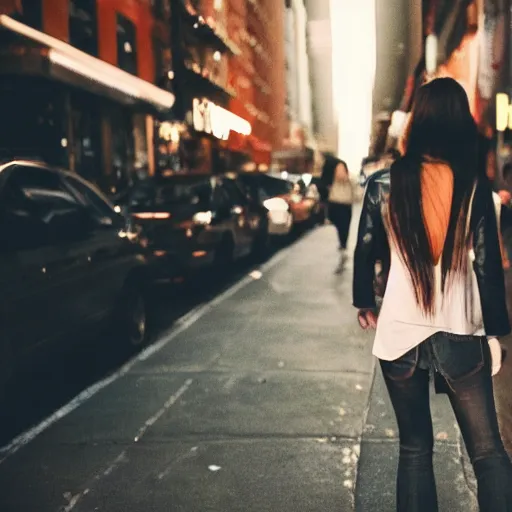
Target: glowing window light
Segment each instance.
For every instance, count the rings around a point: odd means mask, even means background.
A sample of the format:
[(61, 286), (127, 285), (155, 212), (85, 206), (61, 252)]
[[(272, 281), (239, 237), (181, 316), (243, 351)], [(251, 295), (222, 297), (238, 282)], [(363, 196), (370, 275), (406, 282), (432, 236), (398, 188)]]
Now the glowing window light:
[(87, 54), (66, 43), (17, 21), (6, 15), (0, 15), (0, 25), (35, 42), (50, 48), (49, 57), (50, 61), (71, 71), (93, 80), (105, 86), (119, 91), (129, 96), (149, 102), (161, 109), (170, 109), (176, 100), (173, 94), (163, 90), (152, 84), (130, 74), (108, 63)]
[(428, 74), (432, 74), (436, 71), (437, 67), (438, 40), (436, 34), (431, 34), (427, 36), (425, 44), (425, 64), (426, 70)]
[(496, 127), (497, 131), (503, 132), (509, 127), (512, 122), (510, 114), (510, 103), (508, 94), (504, 93), (496, 93)]

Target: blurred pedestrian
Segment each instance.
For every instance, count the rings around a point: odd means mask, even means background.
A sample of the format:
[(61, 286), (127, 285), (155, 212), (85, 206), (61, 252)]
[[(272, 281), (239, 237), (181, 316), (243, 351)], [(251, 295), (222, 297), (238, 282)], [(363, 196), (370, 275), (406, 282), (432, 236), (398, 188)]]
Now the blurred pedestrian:
[(338, 160), (335, 166), (333, 180), (329, 189), (328, 204), (328, 213), (329, 219), (336, 229), (338, 236), (340, 256), (335, 272), (340, 274), (344, 267), (346, 260), (346, 252), (349, 232), (352, 216), (352, 206), (355, 194), (354, 185), (350, 177), (347, 165), (344, 161)]
[[(482, 512), (510, 512), (512, 508), (512, 466), (501, 439), (494, 402), (492, 377), (501, 368), (502, 356), (497, 337), (510, 333), (495, 206), (489, 181), (482, 178), (477, 161), (477, 132), (465, 90), (451, 78), (439, 78), (419, 88), (404, 140), (404, 156), (391, 166), (389, 185), (380, 177), (369, 180), (363, 206), (354, 261), (353, 299), (362, 328), (376, 327), (373, 353), (378, 357), (398, 423), (400, 444), (397, 484), (397, 511), (402, 512), (437, 512), (438, 506), (433, 467), (433, 430), (429, 399), (429, 379), (433, 375), (437, 392), (447, 392), (477, 477), (479, 506)], [(373, 284), (376, 243), (386, 233), (391, 255), (389, 278), (381, 309), (377, 317)]]

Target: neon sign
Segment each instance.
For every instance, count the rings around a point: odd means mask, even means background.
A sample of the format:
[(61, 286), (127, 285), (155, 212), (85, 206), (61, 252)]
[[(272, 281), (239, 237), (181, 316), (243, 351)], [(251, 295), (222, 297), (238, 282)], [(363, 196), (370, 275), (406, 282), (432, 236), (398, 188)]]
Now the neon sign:
[(196, 97), (193, 101), (193, 126), (196, 131), (208, 133), (222, 140), (227, 140), (231, 130), (244, 135), (250, 135), (252, 129), (250, 123), (242, 118), (206, 99), (201, 100)]

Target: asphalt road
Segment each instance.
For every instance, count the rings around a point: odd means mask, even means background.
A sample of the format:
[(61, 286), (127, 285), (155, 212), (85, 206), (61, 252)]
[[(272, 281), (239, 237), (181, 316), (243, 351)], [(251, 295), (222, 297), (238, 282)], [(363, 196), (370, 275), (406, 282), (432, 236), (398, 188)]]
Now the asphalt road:
[[(159, 336), (149, 348), (131, 359), (93, 343), (83, 353), (30, 377), (16, 395), (20, 420), (3, 422), (5, 447), (0, 452), (0, 510), (4, 512), (91, 511), (126, 512), (325, 511), (392, 512), (394, 508), (394, 474), (396, 470), (397, 434), (395, 421), (380, 375), (374, 372), (370, 335), (359, 331), (350, 302), (351, 263), (342, 276), (334, 276), (336, 238), (333, 228), (326, 226), (307, 234), (257, 269), (248, 264), (239, 266), (229, 282), (217, 282), (190, 293), (184, 292), (160, 298), (155, 323)], [(464, 467), (463, 452), (452, 411), (444, 397), (432, 397), (437, 444), (436, 467), (441, 510), (468, 512), (476, 510), (470, 475)], [(31, 425), (36, 427), (21, 436), (14, 437)]]

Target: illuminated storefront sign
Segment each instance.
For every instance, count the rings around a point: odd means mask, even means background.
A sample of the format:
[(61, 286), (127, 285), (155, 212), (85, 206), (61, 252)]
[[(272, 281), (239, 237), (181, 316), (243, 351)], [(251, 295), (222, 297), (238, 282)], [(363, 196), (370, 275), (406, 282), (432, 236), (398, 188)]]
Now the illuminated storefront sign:
[(425, 65), (427, 73), (431, 76), (437, 70), (438, 58), (438, 40), (436, 34), (429, 34), (426, 39), (425, 58)]
[(512, 106), (508, 94), (504, 93), (498, 93), (496, 96), (496, 127), (497, 131), (502, 132), (508, 129), (512, 129)]
[(195, 98), (193, 101), (193, 125), (195, 130), (201, 132), (209, 133), (222, 140), (227, 140), (231, 131), (239, 133), (243, 135), (250, 135), (252, 130), (249, 122), (242, 118), (206, 99), (202, 100)]

